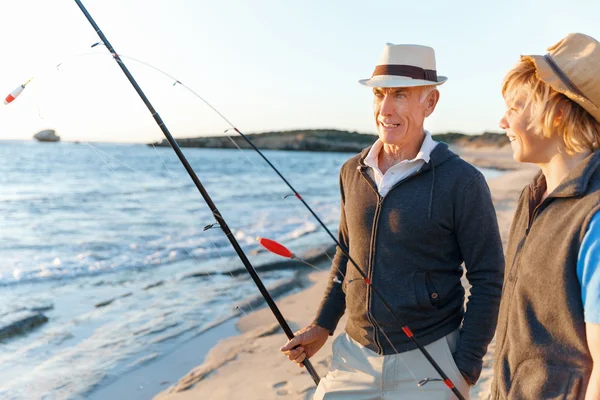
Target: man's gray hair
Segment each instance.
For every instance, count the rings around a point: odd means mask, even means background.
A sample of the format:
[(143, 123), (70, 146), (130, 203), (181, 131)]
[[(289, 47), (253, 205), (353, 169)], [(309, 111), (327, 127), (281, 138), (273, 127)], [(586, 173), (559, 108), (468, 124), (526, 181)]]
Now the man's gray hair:
[(431, 92), (436, 89), (436, 86), (434, 85), (430, 85), (432, 86), (423, 86), (421, 89), (421, 93), (420, 104), (423, 104), (426, 99)]

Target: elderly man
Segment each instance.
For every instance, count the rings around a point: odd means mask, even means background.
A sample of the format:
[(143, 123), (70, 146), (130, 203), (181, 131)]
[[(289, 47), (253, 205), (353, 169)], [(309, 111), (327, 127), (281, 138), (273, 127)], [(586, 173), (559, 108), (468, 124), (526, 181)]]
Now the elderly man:
[[(455, 397), (414, 343), (408, 338), (399, 321), (407, 325), (464, 397), (468, 398), (469, 386), (476, 382), (482, 369), (482, 359), (494, 334), (502, 286), (504, 265), (501, 241), (490, 193), (482, 174), (449, 150), (446, 144), (436, 142), (424, 128), (424, 119), (433, 113), (439, 98), (437, 87), (447, 80), (436, 74), (434, 49), (425, 46), (388, 44), (371, 78), (359, 82), (374, 89), (374, 114), (379, 136), (374, 145), (348, 160), (341, 169), (341, 212), (339, 239), (344, 251), (339, 248), (333, 262), (329, 283), (315, 320), (282, 348), (290, 360), (300, 363), (322, 347), (344, 313), (349, 313), (345, 331), (335, 339), (330, 370), (317, 389), (314, 399), (450, 399)], [(463, 261), (471, 288), (465, 313), (465, 291), (461, 283)], [(348, 253), (367, 277), (363, 279), (348, 259)], [(390, 305), (396, 317), (384, 306), (381, 297)]]

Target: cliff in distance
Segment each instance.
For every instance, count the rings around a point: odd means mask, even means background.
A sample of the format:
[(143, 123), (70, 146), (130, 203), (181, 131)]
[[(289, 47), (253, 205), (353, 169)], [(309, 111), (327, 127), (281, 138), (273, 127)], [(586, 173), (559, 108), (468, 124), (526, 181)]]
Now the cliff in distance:
[[(270, 132), (247, 134), (246, 136), (260, 149), (306, 151), (357, 152), (372, 144), (377, 139), (376, 135), (332, 129), (309, 129), (305, 130), (275, 131)], [(451, 133), (437, 134), (433, 135), (434, 140), (444, 142), (450, 145), (469, 147), (502, 147), (510, 142), (504, 133), (496, 133), (488, 132), (478, 135), (470, 135), (449, 132)], [(232, 132), (231, 136), (212, 136), (175, 139), (180, 147), (211, 148), (250, 148), (246, 141), (240, 136)], [(156, 146), (169, 146), (168, 141), (164, 139), (160, 142), (149, 144)]]

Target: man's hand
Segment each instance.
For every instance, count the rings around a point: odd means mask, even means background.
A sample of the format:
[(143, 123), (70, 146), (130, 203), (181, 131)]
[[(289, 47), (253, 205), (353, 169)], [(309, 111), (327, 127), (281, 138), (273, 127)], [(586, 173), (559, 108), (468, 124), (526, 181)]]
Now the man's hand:
[(287, 355), (288, 359), (299, 364), (299, 367), (303, 367), (302, 361), (313, 356), (325, 343), (329, 337), (330, 331), (317, 325), (310, 325), (295, 333), (295, 337), (284, 346), (279, 349)]

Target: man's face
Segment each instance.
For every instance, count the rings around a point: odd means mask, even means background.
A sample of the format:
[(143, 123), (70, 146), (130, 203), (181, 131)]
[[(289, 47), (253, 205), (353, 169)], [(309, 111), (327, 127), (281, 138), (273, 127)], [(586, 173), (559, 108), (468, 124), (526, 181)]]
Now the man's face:
[(406, 145), (416, 140), (421, 140), (422, 136), (424, 119), (432, 113), (436, 101), (433, 102), (433, 108), (431, 105), (430, 98), (431, 94), (421, 103), (421, 96), (423, 92), (423, 88), (417, 87), (409, 88), (374, 88), (374, 115), (376, 120), (379, 137), (384, 144), (388, 144), (400, 146)]

